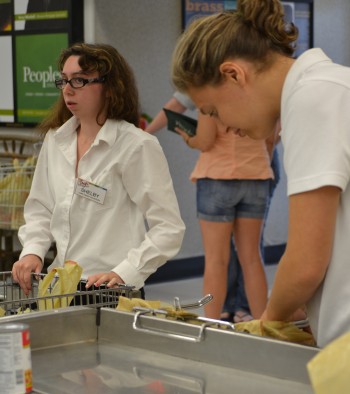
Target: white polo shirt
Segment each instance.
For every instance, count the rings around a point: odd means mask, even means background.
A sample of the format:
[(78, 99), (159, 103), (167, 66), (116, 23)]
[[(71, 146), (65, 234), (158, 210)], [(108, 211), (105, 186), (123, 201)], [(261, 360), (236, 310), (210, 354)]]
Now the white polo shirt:
[(335, 64), (319, 49), (311, 49), (300, 56), (295, 62), (289, 72), (283, 88), (281, 118), (282, 130), (281, 137), (284, 148), (284, 164), (288, 181), (288, 195), (305, 192), (329, 185), (338, 186), (342, 191), (337, 217), (333, 250), (326, 278), (308, 305), (309, 316), (312, 330), (316, 337), (318, 345), (322, 347), (340, 335), (350, 330), (350, 153), (350, 68)]
[(57, 130), (50, 130), (47, 134), (40, 153), (29, 197), (26, 202), (24, 211), (26, 224), (19, 229), (19, 237), (23, 247), (21, 257), (28, 254), (36, 254), (43, 259), (52, 241), (56, 240), (57, 256), (49, 269), (63, 265), (66, 259), (77, 261), (83, 268), (83, 279), (94, 273), (115, 271), (126, 283), (140, 288), (144, 285), (144, 281), (163, 264), (177, 254), (181, 246), (185, 227), (181, 218), (167, 162), (158, 140), (149, 134), (124, 121), (107, 120), (90, 148), (80, 160), (78, 167), (78, 177), (97, 186), (96, 193), (102, 192), (105, 196), (103, 204), (97, 202), (76, 193), (77, 130), (78, 121), (74, 116)]

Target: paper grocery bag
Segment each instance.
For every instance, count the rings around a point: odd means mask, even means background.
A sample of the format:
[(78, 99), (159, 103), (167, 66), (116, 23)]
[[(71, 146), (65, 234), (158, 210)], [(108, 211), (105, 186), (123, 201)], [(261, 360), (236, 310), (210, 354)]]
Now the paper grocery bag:
[(247, 322), (242, 322), (234, 324), (235, 330), (239, 332), (246, 332), (255, 335), (296, 343), (305, 345), (310, 346), (315, 346), (316, 344), (313, 335), (299, 328), (291, 322), (277, 321), (270, 321), (252, 320)]
[(350, 332), (345, 334), (332, 342), (319, 352), (315, 357), (311, 359), (307, 365), (309, 375), (315, 394), (345, 394), (350, 392)]
[[(64, 266), (52, 269), (39, 283), (38, 290), (38, 299), (39, 297), (38, 306), (39, 310), (55, 309), (68, 306), (74, 297), (57, 297), (68, 294), (73, 294), (77, 292), (77, 286), (81, 278), (82, 270), (78, 263), (69, 260), (65, 262)], [(56, 280), (52, 288), (49, 287), (52, 285), (53, 280)], [(58, 276), (58, 279), (54, 277)]]
[[(181, 309), (177, 310), (172, 306), (170, 304), (159, 301), (152, 301), (135, 298), (130, 299), (126, 297), (119, 296), (117, 308), (115, 308), (119, 311), (123, 311), (132, 312), (135, 307), (140, 307), (148, 309), (155, 311), (157, 316), (175, 319), (179, 319), (188, 321), (188, 320), (196, 319), (198, 315)], [(157, 314), (157, 310), (161, 310), (167, 313), (165, 315), (161, 314)], [(204, 323), (198, 320), (198, 324), (202, 324)], [(194, 320), (194, 324), (196, 321)]]

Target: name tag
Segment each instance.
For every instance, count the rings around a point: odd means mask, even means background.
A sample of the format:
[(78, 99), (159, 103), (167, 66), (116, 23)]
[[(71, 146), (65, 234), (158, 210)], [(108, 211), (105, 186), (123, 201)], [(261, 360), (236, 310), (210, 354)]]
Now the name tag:
[(75, 194), (93, 201), (100, 204), (104, 204), (105, 197), (108, 190), (100, 186), (94, 184), (88, 181), (84, 180), (80, 178), (77, 178), (76, 183), (75, 190)]

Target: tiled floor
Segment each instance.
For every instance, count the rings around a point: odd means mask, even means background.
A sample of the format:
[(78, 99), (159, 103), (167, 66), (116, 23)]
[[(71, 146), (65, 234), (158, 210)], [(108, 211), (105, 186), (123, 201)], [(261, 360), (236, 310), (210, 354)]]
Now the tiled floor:
[[(170, 282), (166, 282), (147, 285), (145, 289), (146, 293), (146, 298), (149, 300), (158, 300), (173, 304), (174, 297), (179, 297), (181, 303), (187, 303), (199, 300), (202, 296), (202, 276), (194, 278)], [(265, 267), (269, 288), (271, 289), (273, 282), (275, 272), (277, 265), (268, 265)], [(201, 316), (205, 315), (202, 308), (193, 311)]]

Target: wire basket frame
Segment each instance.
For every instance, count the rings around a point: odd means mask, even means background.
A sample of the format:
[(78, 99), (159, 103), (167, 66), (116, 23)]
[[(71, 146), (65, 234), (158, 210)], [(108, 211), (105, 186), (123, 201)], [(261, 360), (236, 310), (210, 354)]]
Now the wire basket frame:
[(12, 164), (5, 163), (0, 166), (0, 229), (16, 230), (24, 223), (23, 208), (31, 187), (34, 171), (35, 171), (34, 158), (32, 160), (21, 163), (17, 160)]
[[(81, 281), (76, 292), (68, 294), (58, 295), (50, 295), (44, 297), (38, 296), (38, 291), (39, 281), (45, 277), (45, 274), (32, 274), (32, 288), (28, 296), (24, 294), (18, 283), (14, 282), (11, 271), (0, 272), (0, 306), (2, 314), (6, 316), (39, 311), (83, 305), (97, 308), (102, 307), (117, 308), (119, 296), (123, 296), (129, 298), (139, 298), (141, 293), (132, 286), (121, 284), (114, 288), (96, 287), (92, 286), (89, 290), (84, 290), (86, 281)], [(59, 276), (55, 276), (48, 289), (49, 294), (51, 293)]]

